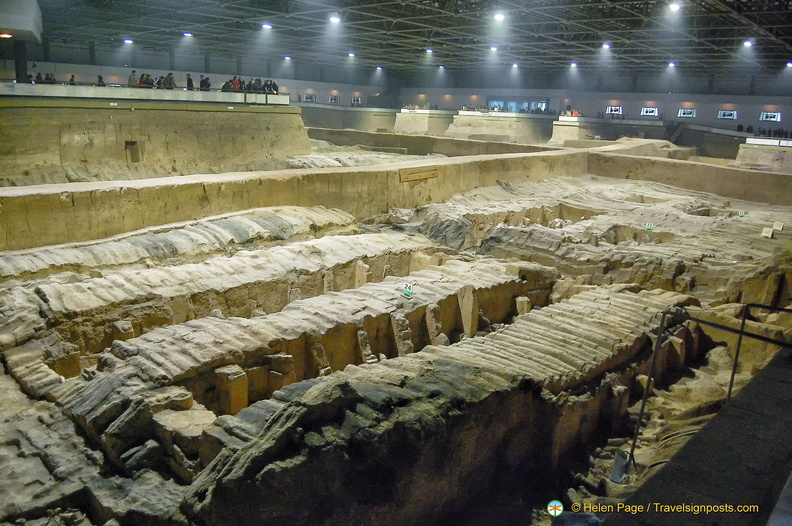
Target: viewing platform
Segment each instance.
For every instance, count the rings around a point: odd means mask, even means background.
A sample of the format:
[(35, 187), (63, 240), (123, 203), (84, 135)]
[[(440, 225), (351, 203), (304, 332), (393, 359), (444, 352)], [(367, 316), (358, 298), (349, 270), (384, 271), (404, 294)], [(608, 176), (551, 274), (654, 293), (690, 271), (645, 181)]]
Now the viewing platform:
[(1, 82), (0, 87), (0, 96), (45, 97), (68, 98), (115, 99), (126, 100), (200, 102), (289, 106), (291, 96), (287, 93), (275, 95), (260, 93), (234, 92), (189, 90), (185, 88), (165, 89), (141, 88), (133, 88), (122, 86), (108, 86), (57, 84), (34, 84), (11, 82)]

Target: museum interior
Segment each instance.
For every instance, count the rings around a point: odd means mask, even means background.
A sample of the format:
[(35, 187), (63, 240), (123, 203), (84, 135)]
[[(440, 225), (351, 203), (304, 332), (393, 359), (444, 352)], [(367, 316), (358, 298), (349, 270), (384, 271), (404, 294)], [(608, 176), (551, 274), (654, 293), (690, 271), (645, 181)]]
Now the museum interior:
[(0, 526), (376, 525), (535, 526), (791, 525), (792, 503), (792, 4), (789, 0), (3, 0), (0, 4), (0, 363)]

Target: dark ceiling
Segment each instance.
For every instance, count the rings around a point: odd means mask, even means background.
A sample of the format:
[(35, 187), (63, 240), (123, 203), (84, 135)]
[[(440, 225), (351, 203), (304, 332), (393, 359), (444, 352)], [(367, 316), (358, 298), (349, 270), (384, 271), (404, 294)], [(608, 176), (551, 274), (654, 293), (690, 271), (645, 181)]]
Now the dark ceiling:
[[(682, 9), (673, 13), (669, 8), (670, 0), (657, 1), (603, 0), (427, 0), (409, 1), (387, 0), (269, 0), (39, 0), (43, 19), (43, 37), (51, 41), (85, 45), (92, 40), (97, 48), (117, 48), (125, 37), (134, 39), (134, 45), (150, 50), (204, 53), (246, 59), (281, 59), (286, 54), (301, 62), (341, 67), (352, 61), (361, 66), (408, 70), (431, 66), (464, 69), (491, 63), (552, 70), (568, 67), (573, 60), (583, 67), (605, 62), (633, 71), (667, 67), (671, 60), (681, 67), (714, 71), (732, 67), (777, 70), (792, 60), (792, 8), (790, 0), (677, 0)], [(336, 12), (343, 21), (332, 25), (328, 17)], [(502, 22), (493, 18), (498, 12), (506, 16)], [(755, 46), (748, 48), (742, 44), (750, 38)], [(610, 51), (601, 49), (604, 42), (612, 44)], [(262, 29), (262, 23), (271, 23), (272, 29)], [(436, 51), (430, 55), (424, 51), (428, 46)], [(183, 37), (185, 31), (193, 32), (194, 37)]]

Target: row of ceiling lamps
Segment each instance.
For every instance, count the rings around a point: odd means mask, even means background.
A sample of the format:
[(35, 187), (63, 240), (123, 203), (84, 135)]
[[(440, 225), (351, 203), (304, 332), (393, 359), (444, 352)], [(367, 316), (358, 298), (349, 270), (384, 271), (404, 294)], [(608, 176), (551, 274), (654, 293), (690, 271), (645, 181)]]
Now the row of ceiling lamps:
[[(334, 13), (329, 18), (330, 23), (338, 24), (342, 21), (338, 14)], [(493, 17), (495, 20), (500, 22), (505, 20), (506, 16), (502, 13), (498, 12)], [(673, 11), (678, 11), (681, 5), (675, 2), (669, 5), (669, 8)], [(272, 29), (273, 25), (269, 21), (261, 24), (262, 29)], [(185, 32), (182, 34), (186, 37), (193, 37), (193, 32)], [(132, 39), (125, 39), (124, 43), (133, 43)], [(0, 38), (10, 38), (10, 35), (6, 37), (4, 33)], [(494, 46), (492, 50), (498, 50)], [(432, 52), (429, 48), (427, 52)]]

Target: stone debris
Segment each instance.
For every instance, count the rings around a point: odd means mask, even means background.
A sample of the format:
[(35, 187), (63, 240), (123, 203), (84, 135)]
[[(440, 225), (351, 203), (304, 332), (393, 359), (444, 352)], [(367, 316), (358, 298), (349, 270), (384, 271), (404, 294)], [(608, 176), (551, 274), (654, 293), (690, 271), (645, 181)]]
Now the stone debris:
[(66, 340), (80, 346), (84, 353), (96, 353), (108, 347), (114, 339), (124, 339), (129, 331), (118, 337), (120, 323), (138, 335), (157, 327), (177, 323), (204, 316), (249, 316), (256, 309), (274, 313), (296, 297), (308, 297), (356, 286), (358, 281), (357, 264), (362, 261), (384, 274), (386, 266), (394, 275), (405, 275), (421, 267), (423, 259), (412, 259), (413, 254), (423, 251), (434, 253), (449, 251), (419, 236), (385, 233), (322, 238), (268, 249), (238, 252), (231, 257), (217, 256), (199, 263), (157, 267), (149, 269), (118, 270), (100, 277), (86, 279), (73, 283), (43, 282), (35, 288), (38, 298), (21, 289), (11, 289), (13, 294), (30, 302), (31, 307), (26, 310), (17, 309), (6, 324), (16, 323), (14, 342), (18, 345), (23, 337), (30, 337), (45, 324)]
[(288, 167), (297, 169), (306, 168), (321, 168), (362, 166), (386, 164), (414, 160), (438, 159), (447, 157), (441, 154), (417, 155), (409, 155), (405, 153), (391, 153), (379, 151), (368, 151), (360, 146), (337, 146), (322, 140), (311, 139), (313, 153), (304, 155), (297, 155), (287, 159)]
[(188, 223), (161, 226), (110, 240), (64, 246), (38, 248), (0, 255), (0, 276), (7, 287), (22, 279), (26, 281), (68, 271), (74, 273), (105, 272), (112, 269), (156, 264), (160, 265), (189, 262), (197, 262), (215, 255), (245, 249), (266, 247), (287, 241), (299, 241), (327, 235), (342, 235), (359, 233), (354, 217), (343, 211), (321, 207), (273, 207), (244, 211)]
[[(409, 354), (431, 343), (425, 323), (427, 305), (443, 305), (439, 318), (443, 336), (463, 335), (471, 314), (462, 308), (463, 303), (478, 304), (490, 319), (501, 322), (514, 313), (514, 298), (528, 296), (537, 304), (546, 304), (556, 273), (548, 268), (527, 264), (516, 274), (512, 265), (487, 259), (470, 263), (454, 260), (410, 275), (422, 292), (406, 310), (400, 303), (397, 277), (338, 293), (293, 302), (277, 313), (250, 319), (209, 317), (154, 330), (128, 341), (115, 341), (110, 349), (98, 357), (98, 369), (67, 381), (47, 368), (39, 358), (24, 346), (9, 352), (8, 369), (30, 395), (54, 400), (121, 469), (130, 470), (121, 459), (131, 450), (153, 438), (151, 417), (176, 402), (182, 410), (235, 414), (252, 402), (270, 397), (278, 389), (304, 379), (315, 378), (356, 365)], [(182, 462), (174, 474), (187, 482), (200, 467)], [(163, 446), (166, 460), (178, 463), (181, 451)], [(361, 330), (365, 333), (366, 351), (360, 347)], [(481, 288), (474, 289), (465, 283), (473, 279)], [(214, 419), (200, 420), (208, 426)]]

